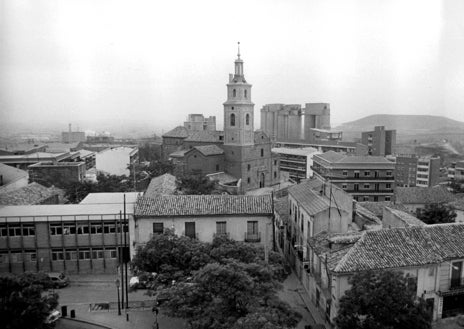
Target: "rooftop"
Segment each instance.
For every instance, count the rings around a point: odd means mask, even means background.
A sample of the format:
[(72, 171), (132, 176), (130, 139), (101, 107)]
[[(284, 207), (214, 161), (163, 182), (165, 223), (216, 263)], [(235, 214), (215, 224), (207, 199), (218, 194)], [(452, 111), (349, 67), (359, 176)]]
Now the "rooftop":
[(366, 202), (357, 202), (357, 205), (359, 205), (363, 207), (372, 213), (376, 216), (381, 219), (383, 216), (383, 212), (385, 207), (388, 207), (392, 209), (396, 209), (404, 211), (408, 211), (408, 210), (404, 205), (400, 204), (394, 204), (394, 203), (390, 201), (386, 201), (374, 202), (364, 201)]
[(178, 126), (176, 127), (170, 131), (162, 135), (162, 137), (183, 138), (185, 138), (189, 136), (189, 132), (188, 131), (185, 127), (181, 126)]
[(0, 163), (0, 174), (3, 178), (3, 184), (6, 185), (14, 182), (20, 179), (28, 177), (28, 173), (26, 171), (18, 169), (14, 167), (10, 166)]
[[(347, 245), (345, 253), (334, 265), (332, 271), (340, 273), (350, 273), (360, 271), (419, 266), (435, 264), (452, 259), (464, 258), (464, 224), (459, 223), (443, 224), (385, 229), (362, 232), (362, 237), (351, 245)], [(331, 255), (339, 250), (330, 250), (327, 235), (319, 234), (309, 240), (309, 243), (319, 255)]]
[[(288, 190), (289, 195), (293, 197), (311, 216), (316, 214), (329, 208), (329, 201), (326, 197), (322, 196), (319, 192), (323, 184), (323, 182), (317, 179), (309, 179), (311, 180), (306, 180), (301, 183), (291, 187)], [(314, 190), (317, 189), (317, 191)]]
[(395, 197), (396, 203), (409, 204), (419, 204), (436, 203), (451, 202), (455, 200), (455, 196), (450, 192), (443, 186), (437, 186), (435, 187), (397, 187), (395, 191)]
[(396, 216), (396, 217), (404, 223), (406, 227), (413, 226), (425, 226), (426, 224), (422, 221), (409, 213), (404, 211), (398, 210), (387, 207), (384, 209), (386, 209)]
[(64, 195), (64, 191), (54, 187), (48, 188), (34, 182), (26, 186), (11, 192), (0, 192), (0, 205), (30, 205), (39, 204), (44, 201), (53, 196), (58, 195)]
[(168, 173), (157, 177), (152, 178), (149, 185), (146, 190), (144, 196), (147, 197), (153, 198), (159, 195), (173, 195), (176, 190), (176, 177)]
[(345, 164), (354, 163), (376, 163), (394, 164), (388, 160), (384, 157), (380, 156), (368, 156), (348, 155), (333, 151), (329, 151), (315, 156), (332, 163), (341, 163)]
[[(222, 141), (219, 136), (224, 136), (224, 132), (222, 131), (209, 131), (206, 130), (202, 131), (196, 131), (188, 132), (188, 137), (184, 140), (186, 141), (207, 142), (222, 142)], [(165, 133), (164, 137), (173, 137), (171, 136), (166, 136), (166, 134)]]
[(310, 147), (300, 148), (289, 148), (281, 147), (279, 148), (272, 148), (272, 152), (282, 154), (295, 155), (308, 156), (312, 154), (320, 152), (315, 148)]
[(136, 216), (197, 216), (220, 215), (272, 215), (272, 199), (270, 195), (261, 196), (209, 195), (162, 195), (155, 198), (150, 198), (142, 197), (137, 200), (135, 211)]
[(201, 153), (206, 156), (215, 155), (219, 155), (224, 154), (224, 153), (223, 149), (222, 149), (216, 145), (204, 145), (202, 146), (196, 146), (193, 148), (197, 150)]
[(134, 204), (138, 196), (142, 194), (141, 192), (104, 192), (100, 193), (89, 193), (79, 204), (118, 204), (120, 205), (124, 203), (124, 194), (126, 197), (126, 204)]

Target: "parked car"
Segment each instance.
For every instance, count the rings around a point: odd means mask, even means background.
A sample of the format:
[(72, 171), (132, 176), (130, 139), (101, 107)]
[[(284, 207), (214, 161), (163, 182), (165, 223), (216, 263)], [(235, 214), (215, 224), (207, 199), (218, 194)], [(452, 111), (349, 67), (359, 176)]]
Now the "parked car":
[(60, 317), (61, 319), (61, 312), (55, 309), (55, 310), (52, 311), (45, 320), (45, 324), (52, 324), (56, 322)]
[(69, 285), (69, 279), (64, 273), (60, 272), (50, 272), (49, 274), (48, 272), (48, 277), (51, 279), (53, 287), (56, 288), (60, 288), (65, 287)]

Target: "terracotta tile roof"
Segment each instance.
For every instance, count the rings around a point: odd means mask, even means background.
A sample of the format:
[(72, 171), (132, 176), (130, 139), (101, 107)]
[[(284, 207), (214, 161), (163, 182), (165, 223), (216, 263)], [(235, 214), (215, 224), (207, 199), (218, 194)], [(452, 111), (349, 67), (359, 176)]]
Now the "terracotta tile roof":
[(181, 138), (185, 138), (189, 136), (188, 130), (185, 127), (181, 126), (177, 126), (177, 127), (166, 133), (161, 136), (164, 137)]
[(405, 224), (406, 227), (411, 226), (423, 226), (427, 225), (424, 222), (407, 212), (387, 207), (386, 208)]
[(224, 136), (224, 132), (222, 131), (195, 131), (191, 132), (188, 132), (188, 136), (185, 140), (185, 141), (206, 142), (222, 142), (221, 138), (219, 137)]
[(135, 208), (135, 216), (148, 216), (152, 217), (161, 216), (195, 216), (218, 215), (260, 215), (258, 214), (272, 215), (272, 198), (270, 195), (256, 196), (211, 195), (164, 195), (154, 198), (150, 198), (142, 197), (138, 199)]
[(392, 209), (396, 209), (401, 210), (407, 212), (408, 210), (404, 205), (400, 204), (393, 204), (395, 203), (389, 201), (373, 202), (365, 201), (367, 202), (357, 202), (357, 206), (358, 205), (366, 209), (372, 213), (376, 216), (381, 219), (383, 218), (383, 211), (385, 207), (388, 207)]
[(219, 172), (217, 173), (207, 174), (206, 177), (208, 177), (210, 180), (217, 181), (221, 184), (228, 184), (235, 183), (239, 180), (237, 178), (229, 174), (223, 172)]
[(396, 203), (409, 204), (422, 204), (435, 203), (450, 202), (456, 200), (452, 193), (448, 191), (446, 187), (442, 186), (437, 186), (435, 187), (397, 187), (395, 191), (395, 197)]
[(293, 186), (288, 189), (289, 194), (305, 209), (308, 214), (312, 216), (316, 214), (329, 208), (329, 203), (328, 199), (320, 195), (318, 189), (324, 184), (319, 180), (313, 179), (311, 180), (307, 180), (297, 185)]
[(370, 211), (366, 208), (362, 206), (359, 202), (356, 202), (355, 205), (354, 210), (356, 214), (371, 221), (376, 224), (381, 224), (381, 220), (377, 215)]
[(144, 195), (146, 197), (151, 197), (149, 198), (155, 197), (158, 195), (173, 195), (176, 190), (176, 177), (168, 173), (157, 177), (156, 177), (151, 180), (149, 185)]
[(283, 222), (287, 221), (289, 217), (289, 207), (288, 196), (286, 196), (275, 200), (274, 205), (274, 210), (279, 216)]
[(386, 229), (371, 231), (365, 231), (362, 236), (349, 250), (340, 260), (333, 270), (339, 273), (345, 273), (370, 270), (418, 266), (440, 263), (449, 259), (464, 258), (464, 224), (460, 223), (454, 223), (450, 224), (443, 224)]
[(47, 199), (56, 195), (61, 199), (64, 195), (64, 191), (54, 187), (48, 188), (34, 182), (24, 187), (11, 192), (4, 192), (0, 193), (0, 205), (32, 205), (39, 204)]
[(219, 155), (224, 154), (224, 153), (223, 149), (222, 149), (216, 145), (205, 145), (201, 146), (195, 146), (194, 149), (196, 149), (206, 156), (215, 155)]

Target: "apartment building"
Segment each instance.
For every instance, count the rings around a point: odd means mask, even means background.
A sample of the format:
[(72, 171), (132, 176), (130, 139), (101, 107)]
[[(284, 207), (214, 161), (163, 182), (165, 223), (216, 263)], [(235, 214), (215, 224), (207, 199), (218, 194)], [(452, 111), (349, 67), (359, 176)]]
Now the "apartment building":
[(280, 159), (279, 166), (281, 172), (286, 172), (289, 174), (289, 178), (297, 182), (312, 177), (313, 173), (311, 168), (313, 163), (312, 158), (314, 154), (319, 154), (323, 152), (321, 152), (314, 148), (273, 148), (271, 152), (278, 154)]
[(395, 181), (394, 177), (395, 163), (388, 161), (385, 157), (375, 156), (351, 156), (331, 151), (320, 154), (314, 155), (313, 160), (313, 167), (314, 175), (330, 181), (345, 191), (353, 196), (354, 200), (359, 201), (390, 201), (394, 194)]
[(361, 137), (362, 143), (368, 146), (368, 154), (376, 156), (383, 156), (390, 155), (395, 153), (396, 143), (396, 130), (385, 130), (385, 126), (375, 126), (374, 131), (362, 132)]

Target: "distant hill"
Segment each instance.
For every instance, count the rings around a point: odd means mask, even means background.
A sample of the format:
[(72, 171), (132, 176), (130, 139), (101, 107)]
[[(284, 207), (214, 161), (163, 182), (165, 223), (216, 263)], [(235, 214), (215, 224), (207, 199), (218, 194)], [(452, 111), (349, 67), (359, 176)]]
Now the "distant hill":
[(386, 129), (396, 129), (400, 133), (408, 133), (406, 134), (425, 132), (453, 131), (464, 130), (464, 122), (453, 120), (442, 116), (420, 115), (400, 115), (381, 114), (377, 115), (372, 115), (353, 121), (345, 123), (335, 128), (335, 129), (349, 132), (356, 132), (373, 130), (375, 126), (385, 126)]

